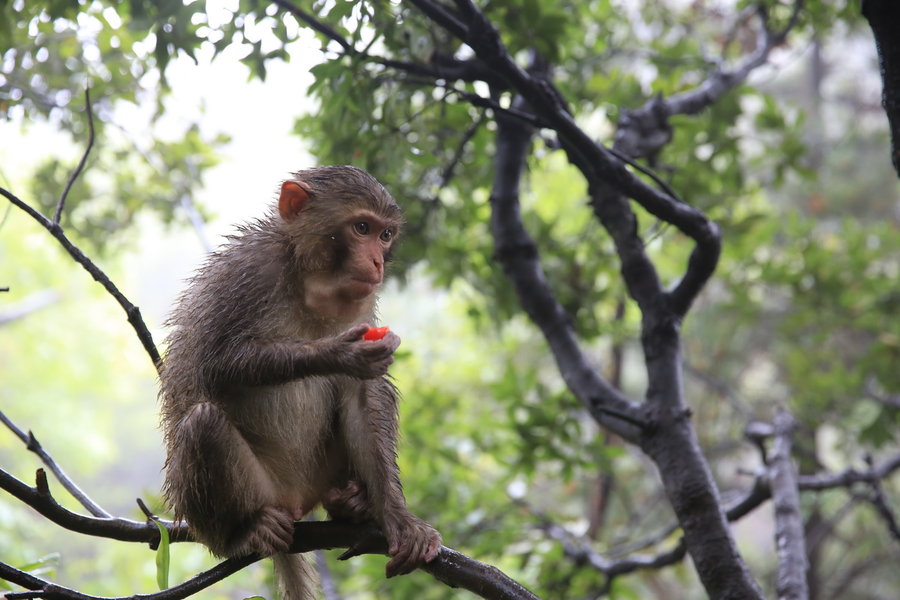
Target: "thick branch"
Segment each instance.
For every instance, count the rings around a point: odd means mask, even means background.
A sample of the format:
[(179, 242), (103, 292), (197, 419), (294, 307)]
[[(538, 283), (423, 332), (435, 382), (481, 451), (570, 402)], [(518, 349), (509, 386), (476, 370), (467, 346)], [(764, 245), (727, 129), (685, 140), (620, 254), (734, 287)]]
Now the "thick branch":
[[(459, 35), (460, 39), (472, 47), (478, 57), (490, 67), (524, 98), (546, 125), (556, 130), (563, 146), (583, 172), (591, 188), (596, 188), (602, 180), (636, 201), (657, 218), (672, 224), (695, 241), (697, 246), (688, 266), (688, 271), (672, 295), (672, 307), (681, 314), (689, 308), (690, 303), (713, 272), (720, 252), (720, 231), (703, 213), (648, 185), (628, 170), (625, 163), (607, 149), (599, 145), (578, 126), (562, 102), (560, 92), (543, 78), (534, 77), (517, 65), (509, 55), (495, 28), (471, 1), (461, 0), (457, 3), (460, 14), (465, 14), (468, 21)], [(440, 6), (431, 0), (411, 0), (421, 11), (443, 25), (439, 18), (433, 16)]]
[(900, 23), (900, 4), (895, 0), (862, 0), (862, 13), (869, 23), (873, 33), (878, 54), (883, 85), (882, 104), (887, 115), (891, 134), (891, 160), (895, 169), (900, 177), (900, 39), (897, 34), (897, 23)]
[(139, 308), (132, 304), (102, 270), (98, 267), (76, 246), (70, 241), (59, 224), (51, 221), (29, 205), (7, 190), (0, 186), (0, 195), (4, 196), (13, 204), (25, 212), (46, 229), (56, 239), (75, 261), (79, 263), (91, 276), (107, 290), (119, 304), (125, 312), (128, 320), (157, 369), (161, 369), (162, 361), (151, 335), (141, 316)]
[(774, 422), (775, 436), (770, 462), (771, 493), (775, 510), (775, 537), (778, 560), (777, 589), (779, 599), (788, 600), (806, 600), (808, 593), (806, 574), (808, 567), (797, 477), (791, 458), (792, 432), (796, 425), (790, 414), (784, 410), (779, 410)]
[[(131, 542), (145, 542), (154, 547), (159, 543), (159, 530), (153, 522), (138, 522), (120, 518), (97, 518), (74, 513), (59, 505), (50, 493), (43, 470), (38, 470), (36, 487), (31, 487), (0, 469), (0, 488), (5, 490), (50, 520), (67, 529), (89, 535)], [(459, 587), (472, 591), (489, 600), (536, 600), (536, 596), (497, 569), (445, 547), (434, 561), (421, 568), (450, 587)], [(354, 549), (345, 556), (367, 553), (387, 554), (387, 542), (377, 530), (358, 525), (335, 522), (300, 522), (295, 525), (295, 536), (291, 551), (296, 552), (345, 547)], [(215, 568), (199, 575), (181, 585), (157, 594), (133, 596), (145, 600), (177, 600), (189, 596), (261, 558), (257, 556), (226, 560)], [(89, 600), (93, 597), (48, 583), (0, 564), (0, 577), (33, 590), (43, 590), (40, 594), (27, 596), (55, 599)], [(186, 524), (161, 521), (168, 530), (171, 542), (191, 541)]]
[[(534, 131), (506, 115), (496, 115), (497, 129), (494, 178), (490, 200), (492, 208), (491, 223), (496, 256), (513, 285), (523, 308), (547, 339), (562, 376), (570, 390), (588, 407), (595, 419), (623, 437), (634, 441), (638, 433), (635, 423), (639, 422), (639, 416), (633, 403), (601, 377), (589, 363), (580, 346), (570, 320), (551, 289), (540, 266), (537, 246), (522, 223), (519, 201), (519, 183), (524, 171), (524, 160)], [(513, 108), (522, 109), (520, 98), (513, 102)]]

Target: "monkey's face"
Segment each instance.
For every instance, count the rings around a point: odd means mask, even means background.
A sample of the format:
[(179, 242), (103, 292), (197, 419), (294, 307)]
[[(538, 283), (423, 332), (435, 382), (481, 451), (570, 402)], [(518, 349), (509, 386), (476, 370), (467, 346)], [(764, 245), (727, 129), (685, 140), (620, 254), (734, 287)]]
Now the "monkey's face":
[(355, 212), (342, 223), (339, 233), (335, 238), (334, 274), (336, 278), (337, 292), (343, 299), (352, 301), (364, 299), (372, 295), (384, 280), (385, 263), (389, 255), (399, 228), (399, 223), (369, 211), (363, 210)]

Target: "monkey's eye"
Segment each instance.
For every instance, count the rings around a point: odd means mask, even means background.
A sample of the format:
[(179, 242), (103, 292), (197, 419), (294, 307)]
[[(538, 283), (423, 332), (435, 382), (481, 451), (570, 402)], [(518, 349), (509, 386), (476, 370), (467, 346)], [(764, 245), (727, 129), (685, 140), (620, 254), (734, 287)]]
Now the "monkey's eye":
[(354, 224), (354, 228), (357, 233), (361, 235), (368, 235), (370, 231), (370, 227), (368, 222), (362, 221)]
[(380, 235), (382, 241), (387, 242), (391, 241), (393, 237), (393, 230), (391, 229), (386, 229), (381, 233), (381, 237)]

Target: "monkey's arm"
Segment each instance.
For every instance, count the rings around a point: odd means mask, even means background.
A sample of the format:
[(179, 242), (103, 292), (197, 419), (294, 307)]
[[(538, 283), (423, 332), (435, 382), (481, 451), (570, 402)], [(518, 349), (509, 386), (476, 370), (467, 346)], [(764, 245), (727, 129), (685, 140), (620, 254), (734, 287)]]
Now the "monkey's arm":
[(204, 380), (211, 389), (237, 385), (252, 386), (275, 385), (310, 376), (343, 374), (362, 379), (369, 379), (383, 376), (393, 361), (393, 353), (399, 345), (400, 339), (396, 334), (388, 333), (382, 340), (374, 341), (363, 340), (362, 336), (369, 328), (369, 324), (360, 324), (339, 335), (310, 341), (281, 339), (240, 338), (224, 344), (218, 351), (209, 353), (202, 366)]

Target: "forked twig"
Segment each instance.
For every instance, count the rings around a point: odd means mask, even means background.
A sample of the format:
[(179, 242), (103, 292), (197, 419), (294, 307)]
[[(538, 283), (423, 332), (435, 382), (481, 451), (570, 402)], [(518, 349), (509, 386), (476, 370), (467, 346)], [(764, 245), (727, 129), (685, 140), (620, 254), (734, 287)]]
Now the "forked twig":
[(59, 225), (67, 196), (75, 182), (80, 175), (84, 167), (95, 140), (95, 132), (92, 108), (90, 97), (90, 87), (85, 87), (85, 105), (88, 118), (89, 132), (88, 143), (79, 163), (75, 169), (71, 174), (57, 204), (53, 220), (54, 224)]

